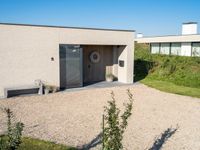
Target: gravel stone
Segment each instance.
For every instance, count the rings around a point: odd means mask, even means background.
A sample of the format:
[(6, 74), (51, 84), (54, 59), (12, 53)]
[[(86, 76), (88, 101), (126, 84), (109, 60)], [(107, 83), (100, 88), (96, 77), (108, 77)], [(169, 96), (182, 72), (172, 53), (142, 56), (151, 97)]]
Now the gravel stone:
[[(129, 120), (129, 122), (123, 141), (124, 145), (124, 149), (131, 150), (140, 150), (149, 149), (157, 138), (160, 138), (160, 135), (169, 128), (174, 128), (178, 127), (178, 130), (163, 144), (162, 148), (165, 150), (195, 150), (200, 149), (200, 99), (162, 92), (152, 88), (150, 88), (142, 84), (134, 84), (125, 86), (105, 88), (99, 88), (70, 91), (70, 92), (65, 91), (42, 96), (34, 96), (18, 97), (0, 100), (0, 108), (9, 107), (14, 112), (16, 120), (22, 121), (25, 125), (23, 135), (55, 142), (78, 147), (80, 148), (90, 143), (101, 131), (102, 116), (105, 104), (107, 106), (107, 101), (111, 99), (110, 95), (111, 91), (114, 91), (118, 106), (123, 110), (123, 103), (127, 101), (128, 97), (126, 93), (126, 89), (130, 89), (134, 96), (134, 101), (133, 114)], [(6, 120), (5, 115), (1, 111), (0, 116), (0, 133), (5, 132), (6, 126)], [(100, 146), (91, 148), (94, 149), (99, 149)]]

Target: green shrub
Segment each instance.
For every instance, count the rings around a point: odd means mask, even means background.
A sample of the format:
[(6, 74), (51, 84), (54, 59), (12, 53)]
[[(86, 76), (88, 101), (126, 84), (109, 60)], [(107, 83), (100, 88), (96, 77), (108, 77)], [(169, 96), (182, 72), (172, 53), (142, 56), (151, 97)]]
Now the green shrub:
[[(129, 98), (129, 103), (125, 104), (125, 110), (121, 116), (119, 116), (120, 112), (119, 108), (117, 108), (114, 94), (112, 91), (111, 95), (112, 99), (111, 101), (108, 101), (109, 106), (107, 107), (105, 107), (105, 113), (103, 121), (103, 150), (118, 150), (123, 149), (122, 140), (123, 138), (123, 134), (128, 124), (127, 120), (131, 115), (132, 108), (133, 102), (133, 96), (130, 92), (130, 90), (127, 90), (127, 91)], [(105, 125), (104, 123), (105, 121)]]
[[(15, 123), (12, 122), (13, 118), (13, 113), (9, 108), (5, 108), (4, 111), (7, 115), (7, 134), (5, 136), (1, 136), (0, 139), (0, 149), (3, 150), (17, 150), (21, 143), (21, 140), (23, 128), (24, 127), (23, 123), (19, 122)], [(8, 138), (3, 138), (6, 136)]]
[(5, 138), (2, 137), (4, 136), (0, 136), (0, 150), (6, 150), (7, 148), (7, 140), (6, 142)]

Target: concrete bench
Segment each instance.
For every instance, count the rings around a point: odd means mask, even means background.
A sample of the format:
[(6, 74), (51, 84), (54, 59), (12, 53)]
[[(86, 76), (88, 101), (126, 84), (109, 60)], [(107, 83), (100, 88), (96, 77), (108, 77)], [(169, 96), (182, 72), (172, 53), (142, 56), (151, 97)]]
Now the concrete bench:
[(37, 94), (35, 93), (40, 94), (42, 94), (41, 87), (36, 85), (25, 85), (27, 86), (12, 87), (4, 88), (4, 97), (7, 98), (15, 96), (23, 95), (28, 94)]

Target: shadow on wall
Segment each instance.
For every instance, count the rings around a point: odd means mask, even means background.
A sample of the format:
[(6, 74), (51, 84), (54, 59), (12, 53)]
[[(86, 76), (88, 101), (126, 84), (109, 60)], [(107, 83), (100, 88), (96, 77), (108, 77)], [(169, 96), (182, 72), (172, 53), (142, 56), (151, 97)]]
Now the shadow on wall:
[(175, 133), (178, 129), (178, 124), (177, 127), (175, 129), (171, 128), (171, 127), (164, 131), (159, 138), (156, 138), (154, 143), (153, 143), (152, 147), (147, 150), (160, 150), (167, 140), (174, 134), (175, 134)]
[(137, 82), (143, 79), (148, 75), (149, 71), (153, 68), (154, 62), (144, 60), (140, 59), (138, 59), (134, 61), (134, 82)]

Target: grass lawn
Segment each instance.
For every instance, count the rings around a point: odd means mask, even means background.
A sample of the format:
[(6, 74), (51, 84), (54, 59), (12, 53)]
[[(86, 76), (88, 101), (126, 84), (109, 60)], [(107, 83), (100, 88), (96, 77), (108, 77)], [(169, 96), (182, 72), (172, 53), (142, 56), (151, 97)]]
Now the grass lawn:
[(183, 86), (176, 85), (176, 84), (165, 81), (154, 80), (152, 79), (146, 78), (140, 81), (140, 82), (150, 87), (156, 88), (156, 89), (167, 92), (177, 94), (189, 96), (196, 97), (200, 98), (200, 88), (195, 88)]
[(70, 147), (64, 145), (58, 144), (52, 142), (36, 139), (25, 137), (23, 137), (22, 140), (22, 142), (19, 148), (17, 149), (20, 150), (76, 150), (76, 148)]
[(193, 57), (175, 56), (169, 55), (151, 54), (149, 50), (149, 45), (145, 44), (136, 44), (135, 49), (134, 72), (135, 79), (134, 77), (135, 83), (139, 81), (151, 87), (164, 91), (171, 93), (172, 93), (200, 98), (200, 57)]

